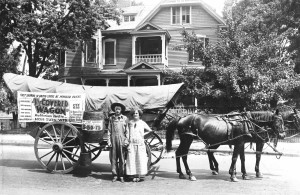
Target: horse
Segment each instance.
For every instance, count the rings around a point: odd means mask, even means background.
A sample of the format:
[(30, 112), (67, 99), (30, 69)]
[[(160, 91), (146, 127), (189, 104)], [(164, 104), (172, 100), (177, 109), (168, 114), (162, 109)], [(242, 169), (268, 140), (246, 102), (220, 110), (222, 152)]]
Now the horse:
[[(270, 135), (274, 135), (276, 137), (280, 139), (284, 139), (285, 136), (284, 127), (283, 117), (279, 115), (279, 111), (277, 109), (275, 115), (273, 112), (267, 111), (252, 111), (247, 113), (250, 115), (251, 120), (254, 124), (255, 128), (255, 130), (252, 134), (252, 138), (246, 141), (252, 143), (252, 142), (256, 143), (256, 162), (255, 167), (256, 177), (258, 178), (262, 178), (263, 176), (259, 168), (261, 157), (261, 153), (266, 142), (269, 141)], [(213, 175), (217, 175), (219, 170), (218, 165), (218, 163), (215, 158), (213, 154), (213, 152), (209, 151), (207, 152), (210, 166)], [(208, 148), (211, 149), (216, 149), (220, 146), (217, 145), (216, 146), (210, 147)], [(250, 179), (245, 175), (243, 175), (243, 179)], [(276, 147), (277, 143), (277, 142), (273, 143)], [(268, 128), (263, 128), (261, 127), (270, 127)]]
[[(197, 179), (192, 174), (187, 163), (187, 154), (194, 138), (197, 137), (207, 144), (209, 149), (216, 149), (221, 145), (234, 145), (234, 148), (231, 165), (229, 171), (231, 181), (237, 182), (235, 165), (239, 154), (240, 156), (241, 164), (241, 168), (243, 179), (249, 179), (245, 167), (245, 163), (244, 144), (253, 140), (256, 140), (259, 135), (255, 130), (251, 121), (250, 123), (251, 116), (248, 112), (240, 114), (237, 113), (220, 116), (212, 115), (203, 115), (195, 114), (171, 121), (167, 128), (166, 139), (166, 149), (169, 151), (172, 145), (172, 141), (175, 129), (177, 129), (180, 140), (180, 144), (175, 153), (176, 155), (177, 173), (179, 173), (179, 178), (183, 179), (185, 177), (181, 170), (180, 163), (180, 158), (181, 156), (186, 170), (187, 175), (189, 175), (189, 179), (193, 181)], [(211, 163), (210, 168), (216, 173), (218, 173), (218, 164), (213, 155), (213, 152), (208, 152), (209, 159)], [(274, 125), (278, 131), (282, 132), (283, 126), (283, 119), (277, 114), (273, 121)]]
[[(249, 120), (248, 116), (238, 113), (231, 113), (227, 115), (220, 116), (201, 114), (194, 114), (181, 118), (172, 120), (167, 127), (166, 138), (166, 148), (168, 152), (172, 146), (172, 140), (174, 135), (175, 129), (177, 129), (180, 140), (179, 146), (175, 153), (176, 157), (177, 173), (179, 173), (179, 178), (184, 179), (185, 177), (181, 170), (180, 162), (180, 158), (182, 158), (186, 171), (188, 176), (191, 181), (195, 181), (196, 179), (192, 174), (189, 168), (187, 161), (187, 156), (190, 146), (193, 141), (194, 137), (197, 137), (204, 141), (206, 144), (219, 145), (227, 144), (234, 145), (234, 149), (233, 153), (232, 162), (229, 171), (230, 177), (232, 181), (236, 179), (235, 166), (237, 159), (238, 155), (244, 156), (244, 144), (247, 137), (252, 137), (250, 132), (253, 130), (253, 127)], [(244, 163), (242, 162), (242, 168), (244, 173), (246, 173)]]

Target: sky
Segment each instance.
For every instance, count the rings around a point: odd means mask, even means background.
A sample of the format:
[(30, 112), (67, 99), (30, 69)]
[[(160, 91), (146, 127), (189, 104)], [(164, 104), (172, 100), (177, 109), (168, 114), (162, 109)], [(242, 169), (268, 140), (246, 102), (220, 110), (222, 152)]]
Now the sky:
[[(201, 0), (203, 1), (207, 4), (211, 6), (220, 16), (222, 16), (222, 12), (224, 5), (225, 0)], [(161, 0), (134, 0), (137, 2), (142, 2), (146, 5), (147, 5), (151, 4), (156, 3)]]

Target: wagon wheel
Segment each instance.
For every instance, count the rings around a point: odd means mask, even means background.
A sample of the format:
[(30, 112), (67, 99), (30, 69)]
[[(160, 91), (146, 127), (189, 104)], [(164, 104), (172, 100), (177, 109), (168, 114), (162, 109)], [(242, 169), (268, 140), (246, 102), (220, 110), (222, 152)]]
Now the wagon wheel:
[(151, 133), (145, 136), (145, 140), (147, 147), (148, 145), (151, 152), (151, 166), (157, 163), (161, 158), (163, 153), (164, 147), (163, 143), (161, 139), (155, 132), (151, 132)]
[(46, 125), (39, 130), (35, 139), (34, 149), (36, 157), (38, 161), (41, 165), (44, 168), (48, 171), (54, 173), (69, 173), (77, 166), (77, 162), (79, 158), (80, 144), (80, 140), (78, 136), (78, 130), (72, 125), (64, 122), (60, 122), (56, 121), (58, 122), (53, 122)]
[(102, 148), (100, 147), (100, 143), (84, 143), (85, 149), (86, 147), (87, 152), (90, 152), (91, 154), (91, 161), (93, 161), (101, 154)]
[[(86, 152), (90, 152), (91, 154), (91, 161), (93, 161), (101, 154), (102, 150), (102, 148), (101, 148), (99, 143), (84, 143), (84, 146), (86, 150)], [(77, 162), (78, 159), (77, 156), (80, 156), (81, 150), (81, 148), (78, 148), (78, 150), (74, 151), (75, 156), (74, 157), (76, 158), (73, 158), (73, 156), (70, 156), (70, 160), (74, 161), (72, 162)]]

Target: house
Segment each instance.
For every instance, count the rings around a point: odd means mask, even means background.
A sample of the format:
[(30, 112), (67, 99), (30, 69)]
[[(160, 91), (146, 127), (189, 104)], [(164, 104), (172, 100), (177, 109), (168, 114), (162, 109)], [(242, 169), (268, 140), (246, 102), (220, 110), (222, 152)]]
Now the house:
[(11, 122), (13, 118), (13, 117), (11, 113), (9, 114), (6, 112), (4, 112), (0, 111), (0, 131), (9, 130), (11, 130), (12, 129)]
[(193, 56), (185, 50), (174, 50), (175, 47), (183, 44), (181, 33), (184, 28), (189, 31), (194, 31), (198, 37), (203, 37), (204, 45), (208, 43), (212, 44), (217, 41), (217, 34), (220, 29), (225, 27), (225, 23), (220, 16), (215, 13), (210, 7), (200, 0), (163, 0), (154, 6), (130, 6), (130, 0), (121, 0), (119, 5), (124, 12), (122, 16), (122, 22), (119, 26), (115, 22), (111, 22), (111, 26), (107, 29), (102, 31), (98, 30), (94, 37), (89, 41), (83, 44), (78, 43), (75, 48), (65, 51), (61, 59), (64, 67), (60, 71), (60, 80), (70, 83), (100, 86), (143, 86), (164, 85), (163, 71), (168, 70), (179, 70), (183, 66), (200, 67), (202, 63), (197, 63), (193, 61)]

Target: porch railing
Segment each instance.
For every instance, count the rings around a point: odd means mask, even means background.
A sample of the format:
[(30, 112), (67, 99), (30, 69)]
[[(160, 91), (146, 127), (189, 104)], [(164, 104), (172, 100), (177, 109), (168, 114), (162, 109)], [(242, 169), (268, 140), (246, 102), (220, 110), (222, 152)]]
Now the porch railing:
[(149, 63), (162, 63), (162, 54), (147, 54), (143, 55), (136, 55), (135, 58), (135, 63), (137, 63), (141, 61), (145, 61)]

